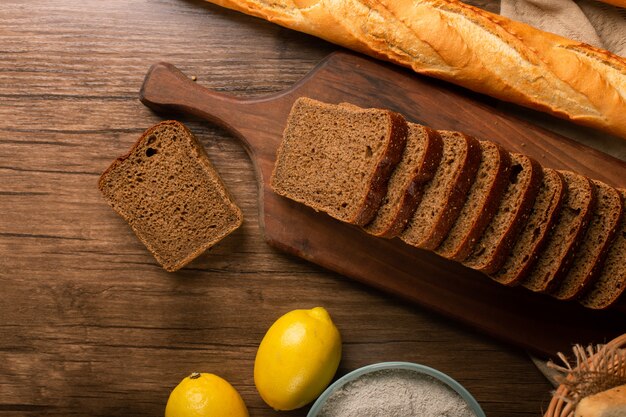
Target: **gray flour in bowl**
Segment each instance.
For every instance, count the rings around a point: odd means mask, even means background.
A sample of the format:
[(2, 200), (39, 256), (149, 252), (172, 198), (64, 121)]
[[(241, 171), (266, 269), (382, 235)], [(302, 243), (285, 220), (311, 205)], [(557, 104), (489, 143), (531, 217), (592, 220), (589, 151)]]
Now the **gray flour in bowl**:
[(396, 369), (388, 369), (365, 374), (339, 388), (329, 397), (317, 417), (477, 417), (458, 393), (443, 383), (432, 377), (412, 370)]

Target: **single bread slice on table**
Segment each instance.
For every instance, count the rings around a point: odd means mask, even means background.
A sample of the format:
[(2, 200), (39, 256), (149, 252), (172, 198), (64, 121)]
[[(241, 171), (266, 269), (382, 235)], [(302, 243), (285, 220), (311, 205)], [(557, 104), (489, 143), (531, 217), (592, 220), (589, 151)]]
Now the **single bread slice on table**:
[(535, 264), (526, 277), (521, 281), (521, 285), (535, 292), (550, 292), (560, 281), (568, 271), (575, 252), (580, 243), (588, 224), (591, 219), (596, 195), (595, 186), (587, 177), (568, 171), (560, 171), (564, 178), (567, 186), (567, 195), (562, 205), (554, 227), (551, 232), (547, 242)]
[(556, 288), (551, 292), (552, 296), (562, 300), (572, 300), (581, 295), (599, 271), (622, 216), (622, 201), (619, 192), (614, 188), (600, 181), (593, 180), (596, 191), (595, 205), (590, 223), (572, 262), (572, 266)]
[(540, 188), (543, 176), (543, 170), (537, 162), (525, 155), (514, 153), (511, 156), (511, 168), (509, 173), (508, 184), (496, 213), (471, 251), (468, 257), (462, 261), (467, 266), (491, 275), (502, 266), (514, 242), (529, 216)]
[(398, 235), (405, 228), (407, 223), (415, 211), (422, 198), (425, 186), (434, 176), (442, 156), (443, 143), (441, 138), (437, 132), (425, 126), (409, 123), (407, 142), (401, 161), (396, 167), (389, 180), (387, 193), (373, 221), (365, 226), (364, 230), (373, 235), (382, 237), (391, 238)]
[(551, 229), (554, 225), (566, 192), (566, 187), (564, 179), (558, 171), (548, 168), (543, 168), (544, 172), (542, 184), (529, 217), (511, 250), (502, 267), (490, 276), (499, 283), (506, 285), (515, 285), (526, 276), (529, 270), (534, 264), (549, 235)]
[(142, 135), (127, 155), (118, 158), (100, 177), (99, 188), (106, 200), (121, 217), (128, 222), (133, 231), (166, 270), (173, 271), (179, 269), (239, 227), (242, 222), (242, 211), (237, 207), (208, 158), (205, 151), (190, 131), (181, 123), (174, 121), (164, 121), (149, 129)]
[[(579, 302), (586, 307), (594, 309), (603, 309), (611, 306), (619, 299), (626, 289), (626, 211), (622, 217), (616, 233), (610, 244), (606, 257), (602, 265), (600, 272), (587, 291), (580, 297)], [(618, 189), (622, 202), (622, 208), (626, 203), (626, 189)]]
[(458, 132), (446, 131), (438, 131), (443, 140), (443, 155), (434, 177), (425, 187), (422, 199), (406, 228), (400, 235), (401, 239), (408, 244), (419, 248), (432, 250), (438, 246), (445, 237), (456, 220), (466, 200), (467, 194), (473, 182), (481, 160), (481, 150), (478, 140)]
[(507, 185), (511, 161), (509, 153), (495, 143), (487, 141), (480, 141), (482, 158), (475, 180), (470, 189), (464, 205), (455, 223), (444, 240), (436, 250), (439, 255), (452, 260), (463, 260), (468, 256), (471, 249), (495, 214)]
[(356, 109), (345, 106), (328, 104), (301, 96), (294, 104), (290, 113), (279, 150), (271, 179), (272, 189), (278, 194), (304, 204), (318, 211), (322, 211), (339, 220), (356, 225), (363, 226), (372, 220), (386, 195), (389, 176), (400, 160), (405, 147), (408, 127), (403, 117), (388, 110), (376, 109)]

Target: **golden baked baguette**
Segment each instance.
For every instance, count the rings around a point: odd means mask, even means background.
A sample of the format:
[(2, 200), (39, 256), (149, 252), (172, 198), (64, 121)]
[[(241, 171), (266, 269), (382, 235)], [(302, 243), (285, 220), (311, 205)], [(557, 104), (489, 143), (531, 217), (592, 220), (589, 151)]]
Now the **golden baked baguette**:
[(266, 19), (280, 25), (316, 36), (357, 51), (411, 68), (418, 73), (436, 77), (491, 96), (545, 112), (626, 138), (626, 59), (597, 48), (558, 36), (454, 0), (208, 0), (216, 4)]
[(626, 415), (626, 385), (621, 385), (605, 391), (583, 398), (579, 403), (575, 411), (574, 417), (617, 417)]

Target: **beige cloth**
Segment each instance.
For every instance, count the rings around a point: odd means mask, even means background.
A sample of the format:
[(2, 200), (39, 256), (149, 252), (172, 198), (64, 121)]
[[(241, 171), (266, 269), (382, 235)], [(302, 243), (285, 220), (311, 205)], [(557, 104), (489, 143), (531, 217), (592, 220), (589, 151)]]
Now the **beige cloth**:
[(501, 0), (501, 14), (511, 19), (524, 22), (537, 28), (586, 43), (612, 52), (626, 58), (626, 9), (613, 6), (593, 0)]

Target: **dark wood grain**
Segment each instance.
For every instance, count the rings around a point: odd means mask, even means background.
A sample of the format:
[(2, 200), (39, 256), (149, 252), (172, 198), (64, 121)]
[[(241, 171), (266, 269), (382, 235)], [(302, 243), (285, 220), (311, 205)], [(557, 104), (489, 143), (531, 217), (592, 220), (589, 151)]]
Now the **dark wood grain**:
[[(155, 114), (138, 102), (138, 92), (147, 69), (155, 62), (169, 61), (210, 89), (247, 98), (282, 90), (294, 84), (335, 48), (325, 42), (198, 1), (176, 0), (84, 0), (3, 0), (0, 9), (0, 281), (0, 416), (161, 416), (170, 391), (183, 376), (195, 370), (222, 374), (240, 391), (253, 416), (304, 416), (306, 409), (290, 413), (275, 413), (260, 400), (251, 378), (256, 347), (269, 324), (287, 310), (322, 305), (329, 309), (344, 338), (344, 353), (339, 375), (365, 364), (388, 360), (408, 360), (436, 367), (457, 379), (475, 395), (489, 416), (510, 417), (537, 416), (547, 404), (550, 387), (523, 352), (441, 316), (269, 247), (260, 232), (257, 185), (253, 166), (240, 143), (222, 128), (179, 113)], [(97, 178), (113, 159), (125, 153), (146, 128), (164, 118), (176, 118), (188, 125), (201, 141), (244, 213), (244, 227), (176, 274), (169, 274), (161, 269), (120, 218), (105, 203), (96, 189)]]

